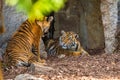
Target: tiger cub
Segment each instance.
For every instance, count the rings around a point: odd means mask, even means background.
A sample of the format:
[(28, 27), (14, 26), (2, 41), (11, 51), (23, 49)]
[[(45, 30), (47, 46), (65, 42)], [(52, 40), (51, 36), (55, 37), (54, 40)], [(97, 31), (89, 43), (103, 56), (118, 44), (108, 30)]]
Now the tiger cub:
[(4, 31), (5, 33), (5, 25), (3, 13), (3, 3), (4, 5), (3, 0), (0, 0), (0, 33), (1, 35)]
[[(2, 71), (2, 56), (0, 55), (0, 80), (3, 80), (3, 71)], [(0, 30), (0, 34), (1, 34), (4, 32), (3, 30)], [(1, 52), (0, 53), (1, 54)], [(1, 26), (0, 26), (1, 27)], [(1, 29), (1, 28), (0, 29)]]
[(46, 33), (48, 30), (50, 26), (50, 24), (53, 19), (52, 15), (50, 18), (49, 16), (48, 20), (46, 16), (43, 20), (39, 21), (41, 20), (37, 20), (31, 21), (29, 19), (24, 22), (23, 23), (19, 28), (14, 34), (11, 39), (8, 43), (7, 48), (6, 46), (6, 51), (3, 57), (4, 63), (5, 63), (5, 67), (9, 67), (8, 68), (12, 66), (29, 66), (32, 62), (34, 65), (34, 62), (42, 62), (42, 60), (40, 58), (40, 52), (39, 50), (40, 38), (45, 35), (43, 34)]
[(62, 54), (67, 55), (79, 56), (81, 54), (88, 54), (89, 56), (88, 52), (85, 51), (78, 40), (76, 39), (79, 37), (78, 34), (75, 33), (71, 31), (65, 32), (63, 29), (61, 32), (61, 36), (57, 39), (56, 40), (52, 40), (52, 39), (48, 41), (46, 47), (46, 51), (48, 52), (48, 56), (54, 56)]
[(1, 60), (0, 62), (0, 80), (3, 80), (3, 76), (2, 67)]

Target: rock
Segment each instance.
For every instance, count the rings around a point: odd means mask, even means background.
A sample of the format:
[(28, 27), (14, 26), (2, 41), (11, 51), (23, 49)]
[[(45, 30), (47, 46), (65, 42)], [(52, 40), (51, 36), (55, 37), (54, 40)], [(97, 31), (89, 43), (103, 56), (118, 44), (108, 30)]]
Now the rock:
[(2, 55), (4, 52), (4, 50), (0, 48), (0, 60), (3, 60)]
[(63, 54), (61, 54), (56, 57), (60, 58), (63, 58), (67, 55)]
[(21, 75), (17, 75), (14, 80), (43, 80), (45, 79), (35, 77), (35, 76), (28, 74), (19, 74)]
[(42, 58), (47, 59), (47, 52), (45, 50), (45, 45), (42, 39), (40, 41), (40, 55)]
[(46, 73), (50, 71), (51, 71), (55, 70), (51, 67), (47, 66), (47, 65), (42, 63), (36, 62), (35, 64), (34, 62), (35, 70), (36, 71), (42, 73)]

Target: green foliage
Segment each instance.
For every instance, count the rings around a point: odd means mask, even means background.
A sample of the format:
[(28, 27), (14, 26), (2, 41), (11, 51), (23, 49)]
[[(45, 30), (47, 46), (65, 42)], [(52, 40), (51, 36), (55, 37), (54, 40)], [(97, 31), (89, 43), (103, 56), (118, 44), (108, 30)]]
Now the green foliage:
[(19, 0), (6, 0), (6, 4), (13, 6), (17, 4)]
[(16, 9), (19, 11), (22, 11), (26, 13), (31, 20), (35, 20), (33, 19), (37, 18), (41, 19), (40, 18), (42, 19), (45, 15), (49, 14), (49, 13), (54, 11), (55, 12), (59, 11), (63, 6), (64, 8), (64, 2), (65, 4), (66, 0), (6, 0), (6, 4), (12, 6), (16, 5)]

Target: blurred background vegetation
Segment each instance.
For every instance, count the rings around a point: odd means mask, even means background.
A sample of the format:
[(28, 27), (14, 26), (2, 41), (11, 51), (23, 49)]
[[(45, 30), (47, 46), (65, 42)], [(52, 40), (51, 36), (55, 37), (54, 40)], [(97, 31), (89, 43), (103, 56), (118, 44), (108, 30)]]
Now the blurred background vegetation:
[(41, 19), (45, 16), (51, 13), (52, 12), (56, 12), (60, 10), (60, 9), (64, 7), (64, 3), (68, 0), (6, 0), (5, 3), (10, 6), (16, 6), (16, 10), (19, 11), (23, 11), (25, 14), (26, 12), (26, 14), (30, 20), (33, 20), (37, 18), (37, 19)]

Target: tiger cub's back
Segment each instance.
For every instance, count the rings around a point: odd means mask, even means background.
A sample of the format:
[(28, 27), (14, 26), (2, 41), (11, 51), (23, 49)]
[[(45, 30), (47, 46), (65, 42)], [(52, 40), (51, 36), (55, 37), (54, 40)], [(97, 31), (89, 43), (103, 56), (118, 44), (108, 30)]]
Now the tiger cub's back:
[(3, 80), (3, 76), (2, 67), (1, 60), (0, 62), (0, 80)]
[[(2, 64), (1, 64), (1, 60), (0, 60), (0, 80), (3, 80)], [(2, 23), (2, 25), (0, 24), (0, 34), (2, 34), (5, 31), (5, 28), (4, 25), (3, 25), (4, 23)], [(0, 17), (2, 17), (2, 15), (0, 15)], [(2, 19), (1, 20), (2, 20)], [(1, 21), (2, 22), (2, 21)], [(1, 54), (1, 53), (0, 54)], [(1, 57), (1, 56), (0, 56)]]
[[(2, 71), (2, 63), (1, 63), (1, 59), (0, 59), (0, 80), (3, 80), (3, 71)], [(1, 34), (6, 30), (4, 30), (4, 26), (2, 26), (0, 25), (0, 34)], [(3, 57), (0, 55), (1, 58)], [(2, 54), (0, 53), (0, 54)]]

